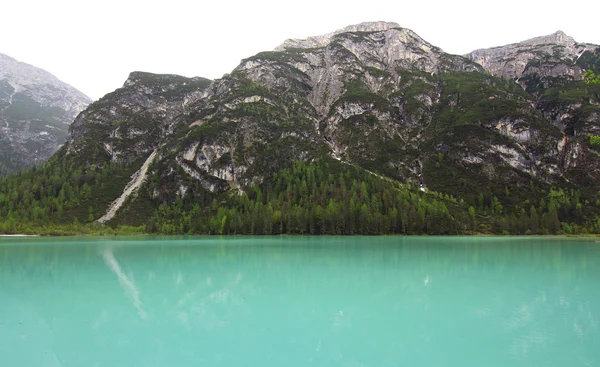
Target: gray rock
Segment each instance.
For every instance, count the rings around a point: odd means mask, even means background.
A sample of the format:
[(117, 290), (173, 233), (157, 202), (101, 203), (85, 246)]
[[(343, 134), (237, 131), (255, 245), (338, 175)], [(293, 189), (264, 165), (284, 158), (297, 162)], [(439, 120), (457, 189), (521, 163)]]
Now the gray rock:
[[(527, 74), (539, 73), (542, 77), (553, 76), (569, 76), (580, 79), (582, 72), (580, 67), (574, 64), (584, 52), (593, 50), (599, 46), (585, 43), (577, 43), (573, 38), (568, 36), (563, 31), (558, 31), (553, 34), (534, 38), (517, 43), (486, 49), (476, 50), (464, 56), (482, 66), (493, 75), (508, 78), (519, 78)], [(528, 68), (531, 62), (537, 60), (544, 60), (545, 66)]]
[(62, 82), (46, 71), (18, 61), (8, 56), (0, 54), (0, 127), (1, 131), (0, 140), (0, 174), (11, 172), (46, 160), (66, 141), (68, 126), (77, 115), (81, 111), (91, 102), (90, 98), (74, 88)]

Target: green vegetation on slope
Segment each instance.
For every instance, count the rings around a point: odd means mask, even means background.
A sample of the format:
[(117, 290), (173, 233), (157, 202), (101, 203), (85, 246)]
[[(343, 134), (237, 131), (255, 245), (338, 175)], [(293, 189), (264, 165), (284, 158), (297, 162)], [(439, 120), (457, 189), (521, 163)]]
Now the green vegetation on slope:
[(402, 184), (374, 175), (362, 169), (329, 159), (322, 159), (310, 164), (298, 162), (274, 175), (262, 185), (255, 185), (242, 194), (213, 200), (210, 205), (202, 207), (186, 200), (176, 199), (173, 205), (160, 205), (147, 227), (150, 232), (172, 234), (181, 233), (228, 234), (411, 234), (463, 234), (478, 233), (517, 234), (600, 233), (600, 219), (596, 206), (583, 199), (580, 192), (573, 190), (550, 189), (542, 192), (540, 201), (526, 200), (519, 205), (505, 206), (501, 202), (507, 202), (511, 195), (507, 187), (502, 197), (481, 194), (471, 202), (433, 192), (424, 192), (408, 184)]
[(92, 222), (104, 213), (99, 211), (120, 194), (136, 165), (107, 164), (88, 172), (59, 164), (56, 158), (45, 166), (12, 176), (0, 182), (0, 233), (79, 234), (151, 233), (176, 234), (398, 234), (464, 234), (477, 233), (520, 234), (595, 233), (600, 232), (600, 223), (595, 202), (586, 201), (578, 191), (548, 190), (540, 201), (527, 201), (515, 206), (502, 205), (512, 195), (507, 187), (502, 198), (480, 194), (473, 202), (433, 192), (424, 192), (408, 184), (401, 184), (375, 175), (360, 168), (329, 159), (320, 159), (312, 163), (298, 161), (274, 174), (260, 184), (253, 185), (243, 193), (231, 192), (223, 194), (200, 192), (201, 198), (190, 194), (183, 197), (174, 196), (172, 201), (157, 202), (150, 194), (158, 183), (151, 180), (139, 192), (146, 215), (129, 222), (132, 226), (120, 226), (124, 221), (115, 221), (115, 227), (103, 226)]
[(555, 123), (562, 131), (568, 135), (585, 137), (588, 132), (594, 129), (597, 124), (597, 117), (600, 113), (600, 82), (598, 76), (600, 72), (600, 48), (593, 51), (586, 51), (577, 59), (576, 63), (584, 72), (582, 81), (570, 76), (542, 77), (537, 73), (527, 74), (521, 78), (520, 82), (525, 84), (526, 91), (532, 95), (536, 101), (537, 108), (542, 111), (546, 118)]
[(11, 175), (0, 181), (0, 232), (5, 233), (38, 232), (32, 228), (53, 227), (59, 228), (65, 225), (90, 223), (101, 216), (109, 203), (120, 195), (131, 175), (140, 166), (141, 162), (124, 165), (107, 162), (102, 166), (91, 166), (84, 170), (64, 155), (65, 149), (61, 148), (48, 163), (40, 167), (34, 167), (21, 173)]
[(596, 75), (593, 70), (590, 69), (585, 72), (583, 76), (586, 83), (587, 84), (600, 84), (600, 75)]
[(361, 169), (327, 159), (308, 164), (297, 160), (290, 168), (282, 169), (261, 185), (254, 185), (241, 195), (235, 194), (220, 201), (216, 199), (207, 207), (203, 207), (177, 199), (174, 205), (162, 205), (155, 213), (147, 229), (152, 232), (169, 233), (250, 234), (387, 234), (395, 233), (410, 234), (452, 234), (461, 233), (468, 218), (450, 198), (446, 199), (423, 193), (408, 185), (402, 185), (380, 178)]

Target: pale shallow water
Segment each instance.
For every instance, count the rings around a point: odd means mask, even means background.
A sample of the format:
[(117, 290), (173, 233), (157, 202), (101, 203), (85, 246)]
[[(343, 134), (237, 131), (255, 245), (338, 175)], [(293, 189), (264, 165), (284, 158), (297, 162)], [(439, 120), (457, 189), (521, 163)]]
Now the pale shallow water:
[(600, 246), (592, 239), (486, 237), (175, 237), (163, 238), (0, 238), (0, 366), (111, 366), (461, 366), (600, 366)]

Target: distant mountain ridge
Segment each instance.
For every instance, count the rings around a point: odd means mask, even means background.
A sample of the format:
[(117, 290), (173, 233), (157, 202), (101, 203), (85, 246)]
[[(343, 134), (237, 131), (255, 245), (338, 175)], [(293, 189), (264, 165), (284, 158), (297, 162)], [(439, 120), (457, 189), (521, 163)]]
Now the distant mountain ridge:
[(67, 84), (62, 82), (47, 71), (16, 60), (4, 54), (0, 54), (0, 128), (3, 132), (0, 136), (0, 174), (18, 170), (29, 165), (45, 161), (65, 142), (69, 125), (77, 115), (81, 111), (91, 103), (91, 99), (81, 92)]
[(581, 67), (575, 64), (581, 55), (587, 51), (594, 51), (598, 46), (593, 44), (579, 43), (562, 31), (558, 31), (549, 35), (537, 37), (516, 43), (485, 49), (474, 50), (465, 56), (478, 63), (495, 76), (519, 78), (526, 74), (534, 71), (527, 68), (531, 61), (543, 59), (547, 62), (561, 65), (560, 68), (545, 71), (545, 75), (562, 76), (568, 76), (576, 78), (581, 77)]
[(600, 99), (592, 86), (582, 83), (584, 72), (588, 70), (598, 72), (600, 68), (600, 46), (587, 43), (580, 43), (560, 30), (552, 34), (534, 38), (517, 43), (486, 49), (477, 50), (465, 55), (470, 59), (480, 64), (492, 75), (513, 79), (534, 97), (536, 108), (542, 112), (547, 120), (567, 134), (585, 137), (589, 134), (600, 135)]

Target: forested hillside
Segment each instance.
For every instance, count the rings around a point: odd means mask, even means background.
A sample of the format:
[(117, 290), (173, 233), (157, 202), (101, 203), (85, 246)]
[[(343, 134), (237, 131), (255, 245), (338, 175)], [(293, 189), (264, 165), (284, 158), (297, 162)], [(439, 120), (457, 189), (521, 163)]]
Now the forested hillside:
[[(151, 198), (152, 192), (144, 191), (124, 209), (128, 220), (111, 223), (134, 226), (121, 228), (121, 231), (170, 234), (319, 234), (341, 235), (362, 234), (462, 234), (485, 233), (508, 234), (566, 234), (599, 233), (600, 225), (596, 204), (583, 199), (580, 191), (549, 188), (540, 192), (542, 199), (506, 206), (501, 203), (512, 202), (508, 186), (500, 197), (481, 194), (474, 200), (465, 201), (446, 194), (424, 191), (408, 183), (402, 184), (359, 168), (326, 158), (309, 164), (299, 161), (275, 174), (266, 183), (251, 186), (245, 192), (216, 195), (206, 192), (201, 201), (175, 195), (171, 201), (159, 202)], [(116, 196), (135, 168), (135, 164), (124, 166), (109, 164), (91, 174), (56, 166), (54, 159), (42, 169), (33, 169), (2, 181), (0, 188), (0, 230), (4, 233), (38, 233), (65, 234), (99, 232), (113, 233), (94, 221), (103, 213), (97, 210), (110, 204), (108, 198)]]

